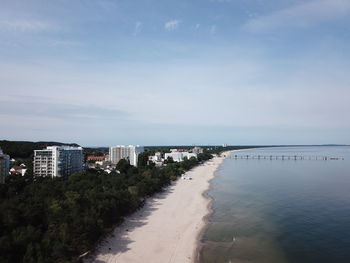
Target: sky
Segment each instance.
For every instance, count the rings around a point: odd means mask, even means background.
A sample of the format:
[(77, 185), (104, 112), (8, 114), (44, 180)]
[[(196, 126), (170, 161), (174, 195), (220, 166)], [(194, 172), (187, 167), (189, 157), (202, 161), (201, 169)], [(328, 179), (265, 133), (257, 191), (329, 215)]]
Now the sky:
[(112, 0), (0, 0), (0, 139), (14, 140), (75, 142), (83, 146), (105, 146), (123, 144), (156, 145), (228, 144), (237, 145), (296, 144), (350, 144), (350, 0), (344, 0)]

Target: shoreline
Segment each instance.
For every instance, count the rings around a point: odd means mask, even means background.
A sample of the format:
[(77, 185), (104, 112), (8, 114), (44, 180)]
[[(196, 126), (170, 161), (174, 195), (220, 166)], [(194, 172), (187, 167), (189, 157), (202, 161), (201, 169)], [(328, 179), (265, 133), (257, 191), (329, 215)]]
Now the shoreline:
[(205, 195), (210, 188), (210, 182), (214, 177), (215, 173), (231, 151), (227, 151), (202, 164), (185, 173), (193, 178), (192, 180), (184, 180), (180, 178), (161, 193), (157, 194), (146, 202), (145, 206), (130, 216), (125, 219), (124, 223), (118, 227), (114, 229), (113, 233), (100, 243), (94, 254), (84, 260), (85, 263), (100, 262), (136, 262), (197, 262), (199, 241), (207, 224), (207, 218), (210, 214), (210, 202), (209, 197)]
[(210, 216), (212, 215), (214, 211), (212, 207), (212, 206), (214, 199), (208, 195), (209, 192), (211, 188), (212, 187), (211, 182), (214, 178), (215, 172), (229, 155), (235, 152), (238, 152), (250, 150), (259, 149), (260, 148), (250, 148), (246, 149), (241, 149), (226, 151), (220, 154), (225, 155), (222, 162), (213, 173), (213, 177), (208, 181), (209, 183), (209, 187), (203, 193), (203, 197), (208, 200), (207, 210), (207, 214), (203, 217), (204, 223), (204, 225), (198, 235), (197, 240), (197, 247), (195, 251), (195, 258), (194, 263), (200, 263), (201, 251), (204, 245), (203, 238), (203, 236), (205, 232), (208, 228), (210, 223), (209, 220)]
[(229, 150), (231, 151), (226, 151), (220, 154), (226, 156), (222, 158), (222, 161), (217, 167), (213, 173), (213, 174), (212, 178), (208, 180), (209, 185), (207, 189), (203, 191), (202, 195), (205, 199), (207, 203), (207, 212), (203, 217), (202, 222), (203, 220), (203, 225), (201, 230), (200, 231), (197, 236), (197, 246), (194, 252), (195, 252), (194, 263), (199, 263), (200, 261), (200, 257), (201, 257), (200, 253), (204, 245), (204, 242), (202, 241), (204, 233), (205, 233), (209, 226), (209, 219), (212, 214), (214, 211), (212, 207), (212, 206), (214, 199), (209, 196), (209, 192), (212, 186), (211, 182), (214, 178), (214, 176), (217, 171), (229, 155), (234, 152), (243, 151), (241, 150)]

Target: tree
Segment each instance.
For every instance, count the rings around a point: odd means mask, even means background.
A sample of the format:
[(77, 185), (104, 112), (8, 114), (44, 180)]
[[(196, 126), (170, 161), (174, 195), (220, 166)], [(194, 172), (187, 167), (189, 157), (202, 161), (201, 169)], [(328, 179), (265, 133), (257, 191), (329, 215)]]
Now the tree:
[(170, 156), (169, 155), (165, 161), (163, 162), (167, 164), (174, 163), (175, 163), (172, 157)]
[(138, 157), (138, 167), (144, 167), (148, 165), (148, 159), (150, 155), (150, 152), (146, 151), (141, 153), (140, 153)]
[(121, 172), (119, 173), (123, 173), (126, 174), (128, 170), (129, 169), (133, 166), (131, 165), (130, 165), (129, 161), (125, 159), (121, 159), (116, 166), (117, 170)]

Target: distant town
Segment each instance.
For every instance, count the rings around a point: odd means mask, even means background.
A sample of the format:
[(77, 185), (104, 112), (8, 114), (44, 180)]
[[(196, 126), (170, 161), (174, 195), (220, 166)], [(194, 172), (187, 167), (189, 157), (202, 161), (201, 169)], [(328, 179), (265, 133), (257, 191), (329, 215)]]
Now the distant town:
[[(137, 145), (129, 145), (127, 146), (121, 145), (109, 147), (109, 153), (98, 152), (95, 156), (94, 154), (84, 153), (83, 147), (77, 146), (55, 145), (53, 146), (48, 146), (44, 149), (34, 150), (32, 159), (33, 169), (32, 174), (37, 177), (68, 177), (74, 173), (78, 173), (90, 169), (96, 169), (106, 173), (119, 172), (116, 167), (119, 161), (123, 159), (127, 160), (130, 165), (137, 167), (139, 161), (140, 155), (145, 153), (145, 147)], [(171, 148), (160, 151), (151, 150), (146, 153), (142, 160), (146, 159), (147, 165), (153, 165), (157, 167), (161, 167), (173, 162), (181, 162), (187, 159), (195, 158), (205, 151), (203, 147), (194, 146), (193, 148)], [(0, 148), (0, 183), (4, 183), (7, 175), (25, 175), (28, 169), (28, 163), (21, 163), (21, 158), (18, 160), (7, 154)], [(228, 147), (224, 143), (221, 147)], [(209, 151), (211, 148), (207, 148)]]

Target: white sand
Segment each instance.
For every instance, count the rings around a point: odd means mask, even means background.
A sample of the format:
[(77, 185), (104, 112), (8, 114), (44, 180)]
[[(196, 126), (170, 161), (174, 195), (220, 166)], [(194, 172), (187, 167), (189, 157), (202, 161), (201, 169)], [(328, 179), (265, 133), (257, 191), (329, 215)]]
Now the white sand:
[(102, 243), (93, 257), (85, 260), (86, 263), (95, 262), (101, 263), (104, 262), (122, 263), (145, 262), (160, 263), (171, 262), (194, 262), (197, 256), (196, 251), (199, 235), (205, 224), (204, 218), (209, 212), (208, 205), (210, 200), (202, 194), (209, 188), (209, 180), (213, 178), (215, 171), (223, 161), (225, 157), (216, 157), (202, 165), (195, 167), (193, 170), (185, 173), (193, 178), (193, 180), (186, 180), (180, 179), (171, 186), (164, 192), (148, 200), (145, 206), (140, 210), (131, 216), (127, 218), (123, 224), (115, 229), (113, 235)]

